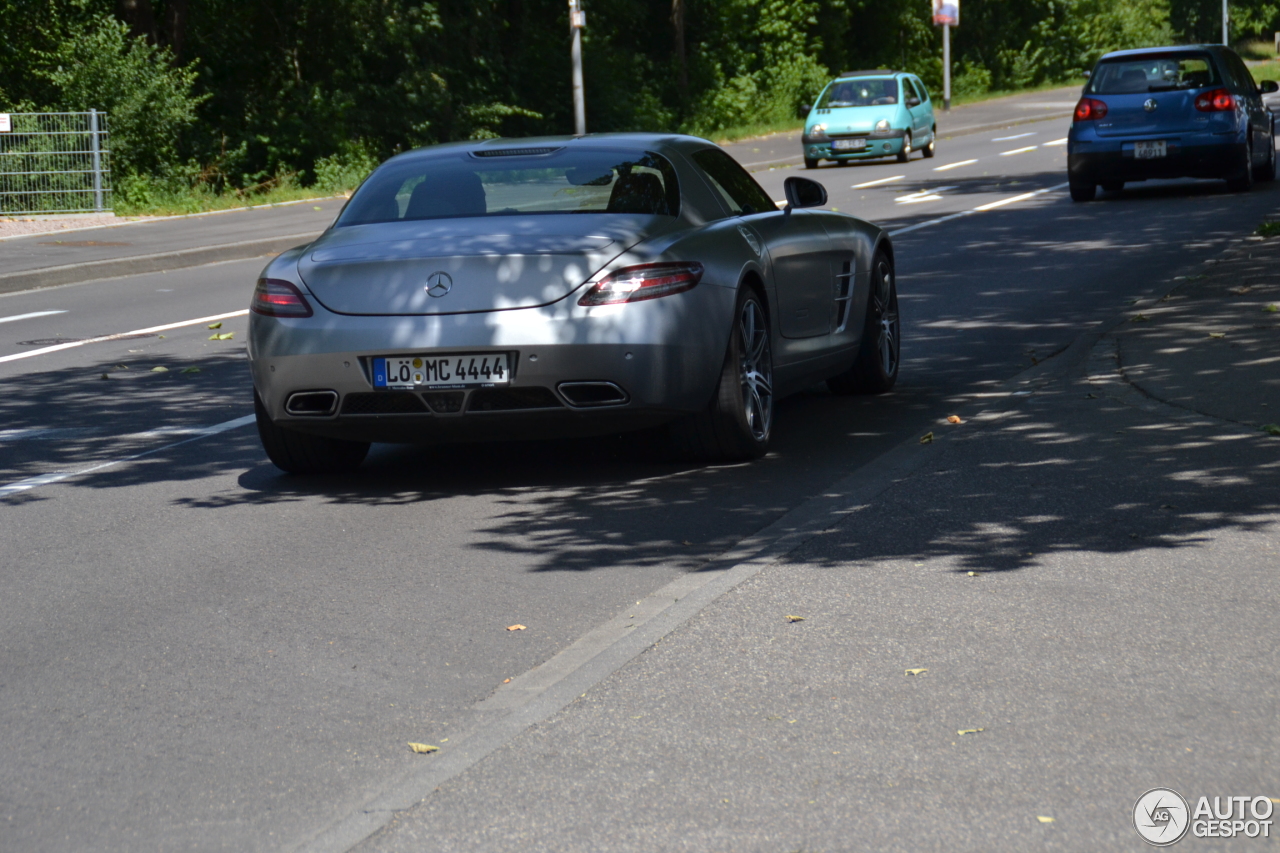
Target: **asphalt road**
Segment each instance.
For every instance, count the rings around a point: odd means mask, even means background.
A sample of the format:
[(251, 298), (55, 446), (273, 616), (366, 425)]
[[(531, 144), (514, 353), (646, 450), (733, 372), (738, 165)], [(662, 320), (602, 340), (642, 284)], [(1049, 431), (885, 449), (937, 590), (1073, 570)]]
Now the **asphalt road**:
[[(692, 469), (653, 461), (627, 441), (421, 449), (379, 446), (356, 476), (305, 480), (285, 477), (267, 462), (245, 417), (251, 400), (242, 344), (242, 313), (259, 261), (234, 262), (0, 297), (0, 649), (0, 727), (7, 749), (0, 767), (0, 849), (278, 850), (302, 847), (417, 768), (405, 742), (447, 743), (484, 722), (475, 705), (662, 587), (695, 571), (942, 415), (1066, 347), (1077, 335), (1252, 228), (1278, 205), (1274, 184), (1237, 196), (1210, 182), (1163, 182), (1089, 205), (1073, 205), (1065, 196), (1064, 123), (1050, 121), (945, 141), (935, 159), (757, 173), (777, 199), (785, 176), (803, 173), (827, 185), (831, 205), (895, 229), (905, 341), (902, 380), (893, 395), (841, 400), (817, 388), (780, 404), (774, 453), (757, 464)], [(35, 354), (53, 341), (141, 332), (146, 336), (116, 338)], [(235, 338), (210, 341), (212, 321)]]

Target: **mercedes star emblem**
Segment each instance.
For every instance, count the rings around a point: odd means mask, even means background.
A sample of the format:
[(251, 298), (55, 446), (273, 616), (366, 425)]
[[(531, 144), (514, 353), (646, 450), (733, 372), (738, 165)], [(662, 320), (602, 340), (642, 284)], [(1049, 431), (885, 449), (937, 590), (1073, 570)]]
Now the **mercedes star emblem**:
[(1158, 106), (1158, 102), (1153, 98), (1148, 98), (1144, 103), (1144, 108), (1147, 112), (1151, 112), (1156, 110)]
[(427, 294), (432, 297), (441, 297), (449, 293), (454, 282), (448, 272), (438, 271), (433, 273), (428, 277), (426, 289)]

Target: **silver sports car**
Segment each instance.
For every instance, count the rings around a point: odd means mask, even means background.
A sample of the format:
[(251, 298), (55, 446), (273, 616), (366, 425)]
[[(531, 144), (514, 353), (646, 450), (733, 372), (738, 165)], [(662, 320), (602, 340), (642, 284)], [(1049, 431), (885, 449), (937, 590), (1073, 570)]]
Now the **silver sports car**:
[(595, 435), (658, 428), (682, 456), (703, 459), (745, 459), (763, 455), (770, 440), (776, 398), (824, 379), (835, 393), (878, 393), (892, 388), (898, 374), (900, 329), (891, 242), (883, 230), (851, 216), (815, 208), (827, 203), (824, 187), (803, 177), (787, 178), (782, 209), (731, 156), (707, 140), (677, 135), (623, 134), (453, 143), (409, 152), (390, 159), (370, 176), (319, 240), (279, 255), (263, 271), (252, 297), (249, 342), (259, 433), (271, 461), (294, 473), (337, 471), (359, 465), (373, 441), (418, 443)]

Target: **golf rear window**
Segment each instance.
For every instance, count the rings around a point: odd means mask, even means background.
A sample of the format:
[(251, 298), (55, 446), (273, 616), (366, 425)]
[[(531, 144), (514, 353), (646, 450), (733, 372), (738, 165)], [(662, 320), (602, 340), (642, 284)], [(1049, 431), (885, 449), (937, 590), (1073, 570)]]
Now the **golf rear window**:
[(899, 95), (899, 88), (897, 80), (892, 78), (860, 78), (849, 80), (839, 80), (831, 84), (823, 93), (817, 105), (817, 109), (826, 109), (864, 106), (897, 104)]
[(1102, 61), (1096, 67), (1085, 90), (1087, 94), (1107, 95), (1126, 94), (1142, 94), (1153, 92), (1194, 89), (1220, 85), (1220, 77), (1210, 56), (1202, 52), (1166, 53), (1134, 56)]

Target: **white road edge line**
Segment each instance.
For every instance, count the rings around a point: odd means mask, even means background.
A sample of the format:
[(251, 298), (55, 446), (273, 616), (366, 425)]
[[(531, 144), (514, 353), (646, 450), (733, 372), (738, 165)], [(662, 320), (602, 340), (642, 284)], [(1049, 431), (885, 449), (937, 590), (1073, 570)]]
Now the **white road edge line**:
[(999, 156), (1008, 156), (1035, 150), (1039, 147), (1034, 145), (1017, 149), (1001, 152)]
[(851, 188), (857, 189), (862, 188), (866, 188), (899, 180), (905, 178), (904, 174), (870, 181), (852, 186)]
[(891, 237), (906, 233), (923, 228), (953, 220), (979, 212), (990, 210), (1001, 206), (1023, 200), (1065, 188), (1069, 183), (1064, 183), (1041, 189), (987, 204), (971, 209), (962, 211), (932, 220), (927, 221), (888, 232)]
[(0, 323), (6, 323), (59, 314), (66, 313), (66, 310), (48, 310), (44, 311), (33, 312), (5, 317), (0, 317)]
[(29, 478), (2, 486), (0, 486), (0, 499), (4, 498), (45, 485), (104, 470), (185, 444), (247, 425), (255, 421), (255, 415), (247, 415), (242, 417), (207, 427), (194, 429), (191, 437), (114, 460), (105, 462), (75, 471), (53, 472)]
[(243, 310), (162, 325), (120, 333), (64, 343), (0, 357), (0, 364), (90, 344), (110, 341), (137, 335), (150, 334), (178, 328), (223, 320), (248, 315), (248, 308)]
[(934, 171), (944, 171), (972, 164), (979, 162), (977, 159), (970, 159), (949, 164), (933, 168)]
[(1008, 141), (1016, 139), (1023, 138), (1034, 135), (1038, 132), (1026, 132), (1009, 136), (996, 138), (995, 138), (990, 141)]
[(1042, 143), (1042, 145), (1046, 147), (1051, 146), (1057, 146), (1064, 145), (1068, 142), (1068, 138), (1065, 137), (1063, 138)]

